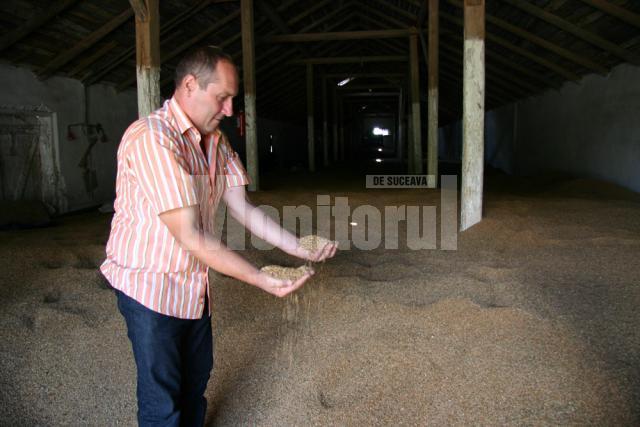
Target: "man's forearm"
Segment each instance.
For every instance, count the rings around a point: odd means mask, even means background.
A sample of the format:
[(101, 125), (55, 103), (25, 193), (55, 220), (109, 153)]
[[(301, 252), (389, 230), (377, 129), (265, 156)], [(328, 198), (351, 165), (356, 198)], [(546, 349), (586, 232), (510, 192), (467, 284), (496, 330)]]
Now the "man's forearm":
[(271, 244), (292, 255), (296, 255), (298, 247), (298, 240), (296, 236), (283, 228), (278, 224), (262, 210), (248, 203), (244, 207), (243, 211), (232, 212), (233, 217), (238, 221), (253, 234), (257, 237)]
[(259, 272), (256, 267), (239, 255), (225, 246), (222, 242), (209, 233), (201, 231), (197, 231), (191, 236), (181, 242), (186, 249), (199, 260), (211, 268), (219, 272), (255, 286), (258, 286), (258, 278)]

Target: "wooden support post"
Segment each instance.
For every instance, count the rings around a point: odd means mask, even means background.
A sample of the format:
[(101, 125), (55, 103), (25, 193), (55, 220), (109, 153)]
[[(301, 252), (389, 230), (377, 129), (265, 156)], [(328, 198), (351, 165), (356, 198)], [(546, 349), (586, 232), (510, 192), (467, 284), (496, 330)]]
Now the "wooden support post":
[(409, 173), (416, 174), (422, 174), (422, 159), (420, 109), (419, 80), (418, 45), (418, 38), (417, 34), (413, 34), (409, 37), (410, 51), (410, 68), (412, 117), (411, 118), (411, 125), (412, 133), (408, 152), (409, 162)]
[(339, 149), (339, 160), (343, 162), (345, 159), (345, 142), (344, 129), (345, 125), (344, 120), (344, 106), (342, 100), (342, 96), (339, 96), (338, 99), (338, 106), (337, 104), (339, 119), (339, 137), (338, 141)]
[(328, 168), (329, 162), (329, 145), (328, 141), (329, 137), (328, 124), (328, 114), (327, 83), (327, 79), (323, 75), (322, 80), (322, 95), (323, 117), (323, 166)]
[(485, 90), (485, 14), (485, 0), (464, 0), (464, 35), (463, 96), (463, 127), (462, 131), (463, 143), (462, 170), (461, 203), (461, 232), (481, 221), (482, 211), (483, 177), (484, 155), (484, 112)]
[(339, 159), (339, 154), (338, 131), (338, 99), (337, 88), (332, 83), (333, 91), (333, 106), (332, 110), (333, 114), (332, 126), (333, 130), (332, 146), (333, 150), (333, 159), (334, 163), (337, 163)]
[(308, 167), (310, 172), (315, 172), (315, 155), (314, 132), (314, 110), (313, 87), (313, 65), (308, 63), (306, 67), (307, 81), (307, 117), (308, 151)]
[(400, 88), (398, 100), (398, 120), (397, 143), (396, 147), (397, 157), (401, 165), (404, 160), (405, 129), (405, 104), (404, 89)]
[(428, 2), (429, 11), (428, 18), (428, 123), (428, 140), (427, 163), (427, 172), (429, 176), (429, 188), (436, 188), (438, 181), (438, 102), (439, 94), (438, 81), (439, 37), (438, 0), (424, 0)]
[[(160, 93), (160, 51), (159, 47), (160, 43), (159, 38), (159, 4), (158, 0), (147, 0), (146, 7), (146, 13), (142, 16), (136, 14), (135, 20), (136, 34), (136, 63), (138, 109), (139, 117), (145, 117), (155, 110), (160, 107), (161, 100)], [(132, 1), (132, 5), (138, 3)]]
[(258, 152), (256, 120), (256, 92), (255, 69), (255, 59), (253, 17), (253, 0), (241, 0), (241, 21), (242, 43), (243, 74), (244, 88), (244, 101), (245, 123), (246, 128), (245, 135), (247, 166), (247, 171), (251, 181), (248, 187), (249, 191), (257, 191), (259, 188), (259, 175)]

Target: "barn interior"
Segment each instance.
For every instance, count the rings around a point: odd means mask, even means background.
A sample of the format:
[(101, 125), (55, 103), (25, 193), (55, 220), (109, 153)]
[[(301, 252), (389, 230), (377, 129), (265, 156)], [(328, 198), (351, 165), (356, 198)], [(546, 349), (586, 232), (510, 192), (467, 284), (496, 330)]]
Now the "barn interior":
[[(297, 234), (348, 231), (336, 257), (317, 266), (314, 278), (291, 298), (277, 299), (212, 270), (210, 274), (214, 303), (215, 369), (207, 390), (207, 425), (388, 424), (563, 424), (640, 425), (639, 257), (640, 253), (640, 3), (627, 0), (87, 0), (9, 0), (0, 4), (0, 185), (1, 419), (30, 425), (135, 424), (135, 363), (113, 292), (99, 270), (114, 211), (117, 145), (128, 126), (172, 97), (176, 64), (191, 47), (219, 45), (234, 58), (241, 80), (234, 113), (220, 124), (251, 176), (250, 199), (280, 220), (287, 206), (309, 206), (315, 216), (308, 229), (292, 224)], [(257, 266), (272, 264), (296, 266), (301, 262), (244, 234), (246, 245), (239, 252)], [(374, 176), (426, 177), (425, 186), (375, 186)], [(340, 198), (348, 199), (349, 215), (318, 220), (325, 205), (336, 207)], [(408, 213), (393, 231), (387, 228), (389, 207)], [(411, 206), (418, 212), (416, 233), (409, 220)], [(226, 217), (226, 233), (238, 224)]]

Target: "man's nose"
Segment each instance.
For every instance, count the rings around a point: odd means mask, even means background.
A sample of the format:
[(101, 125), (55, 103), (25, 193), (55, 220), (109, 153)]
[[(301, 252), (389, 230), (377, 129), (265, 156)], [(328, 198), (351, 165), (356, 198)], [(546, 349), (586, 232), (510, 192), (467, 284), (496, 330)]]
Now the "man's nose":
[(233, 114), (233, 104), (232, 99), (229, 98), (224, 101), (223, 108), (223, 114), (228, 117), (232, 116)]

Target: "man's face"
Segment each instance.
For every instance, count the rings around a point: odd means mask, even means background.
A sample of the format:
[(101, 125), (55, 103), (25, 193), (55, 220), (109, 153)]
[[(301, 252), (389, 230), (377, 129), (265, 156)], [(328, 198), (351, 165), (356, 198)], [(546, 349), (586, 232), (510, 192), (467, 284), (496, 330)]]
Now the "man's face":
[(190, 117), (193, 123), (202, 135), (208, 134), (214, 131), (219, 125), (221, 120), (226, 116), (233, 116), (232, 98), (237, 94), (238, 88), (237, 74), (234, 66), (226, 61), (219, 61), (216, 66), (215, 79), (209, 83), (205, 89), (201, 89), (199, 85), (196, 85), (196, 89), (192, 93)]

